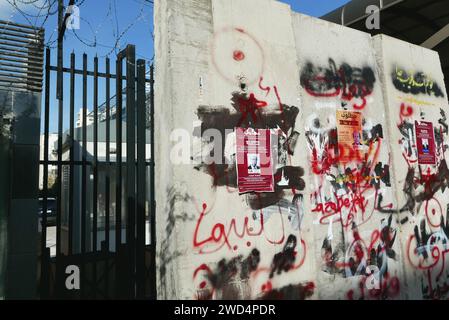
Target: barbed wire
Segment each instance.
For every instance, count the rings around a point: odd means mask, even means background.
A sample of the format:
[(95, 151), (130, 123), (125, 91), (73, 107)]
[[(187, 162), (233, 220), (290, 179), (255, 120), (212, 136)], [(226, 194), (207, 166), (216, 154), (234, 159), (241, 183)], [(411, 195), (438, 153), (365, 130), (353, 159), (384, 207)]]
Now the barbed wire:
[[(141, 5), (138, 13), (134, 19), (124, 28), (120, 32), (119, 22), (119, 18), (117, 10), (117, 0), (109, 0), (108, 8), (104, 18), (94, 29), (91, 23), (85, 19), (81, 17), (80, 18), (89, 28), (92, 35), (92, 39), (80, 36), (78, 32), (74, 29), (70, 29), (75, 39), (85, 46), (93, 48), (98, 47), (108, 48), (111, 50), (101, 57), (107, 57), (113, 52), (117, 53), (120, 48), (121, 41), (132, 28), (139, 22), (143, 21), (149, 24), (149, 21), (146, 19), (145, 8), (151, 7), (154, 4), (152, 0), (133, 0)], [(50, 17), (58, 14), (58, 0), (5, 0), (10, 4), (13, 9), (13, 13), (10, 18), (18, 13), (32, 26), (36, 28), (44, 28)], [(110, 20), (112, 25), (113, 45), (101, 44), (97, 43), (97, 36), (107, 20)], [(58, 38), (53, 39), (54, 35), (58, 33), (58, 26), (55, 27), (45, 43), (46, 47), (54, 48)], [(74, 2), (78, 7), (84, 4), (86, 0), (78, 0)], [(37, 13), (29, 10), (25, 10), (24, 6), (32, 7), (32, 11), (37, 9)], [(153, 38), (153, 32), (151, 34)]]

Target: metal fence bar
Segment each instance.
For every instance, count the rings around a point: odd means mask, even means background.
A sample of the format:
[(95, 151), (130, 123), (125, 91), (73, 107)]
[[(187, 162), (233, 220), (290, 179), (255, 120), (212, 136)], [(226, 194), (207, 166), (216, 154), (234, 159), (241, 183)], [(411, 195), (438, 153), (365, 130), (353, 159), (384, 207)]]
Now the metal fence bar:
[(145, 60), (139, 59), (137, 62), (137, 115), (137, 170), (136, 174), (137, 178), (137, 198), (136, 237), (136, 297), (142, 300), (145, 296), (145, 222), (145, 201), (146, 197), (145, 195), (146, 167), (145, 163), (146, 155), (146, 109), (145, 80)]
[(82, 150), (82, 179), (81, 186), (82, 184), (81, 195), (82, 202), (81, 209), (81, 276), (81, 296), (83, 299), (85, 292), (85, 283), (86, 283), (84, 254), (86, 254), (86, 229), (87, 207), (86, 202), (87, 180), (86, 182), (87, 174), (87, 127), (87, 60), (87, 56), (84, 52), (83, 57), (83, 89), (82, 124), (83, 147)]
[(70, 72), (70, 127), (69, 131), (70, 139), (70, 170), (69, 193), (69, 208), (68, 231), (68, 254), (71, 255), (73, 254), (73, 229), (74, 211), (73, 207), (74, 193), (74, 165), (73, 161), (75, 161), (75, 148), (74, 125), (74, 115), (75, 93), (75, 75), (74, 71), (75, 67), (75, 54), (71, 53), (70, 59), (71, 63)]
[[(98, 224), (98, 58), (97, 55), (94, 59), (94, 93), (93, 97), (94, 113), (94, 130), (93, 134), (94, 142), (93, 149), (94, 147), (94, 154), (93, 179), (93, 230), (92, 241), (93, 243), (92, 248), (93, 252), (97, 252), (97, 246)], [(95, 284), (97, 280), (97, 265), (95, 261), (93, 264), (93, 280)], [(93, 292), (95, 299), (96, 295), (96, 289)]]
[[(98, 72), (98, 77), (101, 78), (106, 78), (108, 77), (112, 79), (117, 79), (117, 75), (111, 74), (107, 75), (107, 73), (102, 72)], [(79, 74), (81, 75), (83, 74), (83, 70), (75, 69), (75, 74)], [(94, 72), (92, 71), (87, 71), (87, 75), (92, 76), (94, 76)], [(57, 69), (58, 68), (54, 66), (50, 66), (50, 68), (52, 71), (56, 71)], [(66, 72), (70, 72), (70, 68), (63, 68), (63, 71)], [(121, 77), (122, 80), (127, 80), (127, 77), (123, 75)], [(149, 79), (145, 79), (145, 82), (149, 82)], [(135, 79), (136, 81), (138, 80), (136, 79)]]
[[(115, 238), (116, 257), (119, 258), (121, 253), (121, 221), (122, 189), (122, 118), (122, 59), (119, 55), (116, 62), (116, 73), (117, 77), (116, 86), (116, 207)], [(117, 271), (115, 277), (116, 290), (115, 292), (118, 297), (121, 293), (120, 283), (121, 281), (120, 276)], [(119, 263), (118, 258), (115, 263)]]
[(116, 233), (115, 238), (116, 244), (116, 251), (117, 253), (121, 245), (121, 219), (122, 187), (121, 189), (122, 181), (122, 62), (121, 58), (118, 58), (116, 64), (116, 72), (117, 76), (116, 87), (116, 209), (115, 207), (116, 213), (115, 231)]
[(135, 106), (136, 102), (135, 97), (136, 96), (135, 87), (136, 62), (135, 57), (135, 47), (132, 45), (128, 45), (126, 49), (126, 67), (127, 79), (134, 79), (126, 82), (126, 126), (127, 130), (126, 143), (126, 179), (127, 219), (126, 229), (127, 245), (129, 252), (129, 258), (130, 280), (129, 284), (130, 296), (135, 296), (135, 287), (133, 283), (135, 275), (135, 229), (135, 225), (136, 203), (135, 199), (136, 195), (136, 180), (135, 147), (135, 136), (136, 128), (135, 124), (136, 114), (135, 115), (136, 110)]
[[(105, 188), (105, 251), (109, 254), (110, 246), (110, 171), (111, 167), (110, 158), (110, 77), (108, 76), (106, 78), (106, 144), (106, 169)], [(105, 291), (107, 295), (109, 292), (109, 255), (107, 255), (106, 263), (105, 278)], [(106, 75), (111, 75), (110, 74), (110, 59), (106, 57)]]
[[(58, 258), (61, 254), (61, 223), (62, 201), (62, 174), (63, 176), (62, 167), (62, 154), (63, 132), (63, 113), (64, 109), (63, 98), (63, 75), (64, 77), (62, 70), (63, 60), (62, 56), (58, 56), (58, 60), (57, 83), (58, 83), (56, 95), (58, 102), (58, 129), (57, 152), (57, 159), (58, 163), (57, 168), (57, 190), (58, 188), (57, 197), (57, 207), (56, 230), (56, 257)], [(59, 275), (60, 270), (57, 270), (57, 274)], [(61, 48), (57, 50), (63, 50)]]

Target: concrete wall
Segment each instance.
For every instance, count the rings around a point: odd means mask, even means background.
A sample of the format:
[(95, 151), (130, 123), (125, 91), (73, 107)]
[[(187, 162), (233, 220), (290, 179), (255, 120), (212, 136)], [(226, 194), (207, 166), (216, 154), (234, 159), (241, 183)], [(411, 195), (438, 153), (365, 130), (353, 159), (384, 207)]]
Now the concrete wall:
[[(446, 259), (449, 241), (448, 215), (449, 211), (449, 192), (447, 188), (449, 180), (449, 172), (446, 161), (448, 146), (448, 126), (447, 122), (448, 102), (440, 60), (436, 52), (385, 36), (379, 36), (374, 39), (384, 90), (384, 95), (387, 111), (392, 152), (392, 161), (396, 176), (395, 185), (398, 201), (398, 218), (400, 222), (403, 257), (401, 261), (406, 274), (406, 280), (403, 287), (409, 299), (433, 299), (446, 298), (449, 291), (448, 282), (448, 271)], [(436, 147), (436, 160), (435, 165), (419, 164), (417, 150), (417, 141), (415, 129), (415, 121), (425, 121), (433, 124)]]
[[(318, 262), (317, 282), (321, 298), (356, 299), (368, 295), (365, 268), (371, 266), (379, 275), (379, 289), (375, 294), (393, 298), (399, 297), (400, 291), (398, 286), (401, 276), (400, 262), (402, 258), (396, 219), (391, 209), (397, 207), (392, 186), (394, 171), (390, 169), (390, 150), (391, 142), (388, 135), (382, 88), (370, 35), (303, 15), (294, 14), (294, 26), (299, 66), (301, 101), (304, 112), (303, 127), (307, 140), (309, 167), (308, 181), (311, 209), (308, 213), (314, 218), (313, 225), (315, 237), (313, 250)], [(363, 121), (362, 147), (356, 152), (337, 138), (336, 110), (360, 111)]]
[[(415, 276), (408, 271), (405, 251), (407, 239), (403, 234), (399, 208), (404, 205), (397, 184), (403, 172), (393, 168), (399, 146), (388, 116), (391, 108), (382, 66), (384, 61), (375, 41), (367, 34), (292, 12), (288, 5), (272, 0), (165, 0), (155, 2), (156, 98), (156, 173), (158, 298), (199, 299), (245, 299), (268, 298), (295, 299), (402, 299), (410, 297), (407, 285)], [(281, 128), (287, 139), (279, 142), (275, 178), (276, 183), (283, 174), (289, 181), (287, 186), (276, 185), (274, 193), (238, 195), (234, 157), (235, 143), (234, 126), (260, 128)], [(337, 139), (337, 110), (358, 111), (363, 119), (363, 132), (358, 152), (352, 151)]]

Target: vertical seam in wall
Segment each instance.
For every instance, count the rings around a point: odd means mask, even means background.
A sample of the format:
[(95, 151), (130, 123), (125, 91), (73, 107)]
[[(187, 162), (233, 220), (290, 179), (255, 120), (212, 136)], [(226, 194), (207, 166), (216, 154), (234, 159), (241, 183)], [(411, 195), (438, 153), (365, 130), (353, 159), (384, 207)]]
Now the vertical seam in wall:
[[(295, 30), (295, 21), (299, 21), (302, 17), (300, 13), (293, 12), (290, 7), (291, 23), (295, 45), (295, 56), (297, 68), (295, 74), (299, 100), (299, 109), (300, 111), (297, 117), (300, 135), (302, 135), (307, 145), (307, 141), (305, 137), (305, 129), (304, 106), (303, 102), (304, 100), (304, 92), (301, 88), (300, 78), (302, 62), (299, 52), (300, 48), (297, 42), (297, 36)], [(319, 300), (321, 297), (320, 287), (318, 284), (320, 268), (321, 266), (314, 253), (316, 248), (315, 245), (315, 230), (313, 222), (313, 216), (311, 216), (310, 228), (307, 232), (308, 238), (312, 240), (312, 244), (306, 244), (310, 247), (306, 252), (311, 252), (309, 260), (309, 264), (313, 267), (312, 271), (313, 275), (309, 281), (316, 283), (314, 296)], [(303, 192), (304, 198), (304, 216), (308, 214), (311, 210), (311, 205), (309, 200), (311, 192), (310, 186), (311, 184), (311, 175), (309, 163), (309, 155), (306, 153), (304, 164), (305, 164), (303, 178), (304, 176), (305, 187)], [(303, 227), (305, 222), (305, 216), (301, 222), (301, 227)], [(298, 145), (300, 145), (301, 138), (298, 142)], [(306, 150), (309, 148), (305, 145)]]
[[(387, 125), (386, 132), (388, 137), (393, 137), (393, 132), (395, 127), (390, 116), (390, 104), (387, 86), (388, 81), (388, 77), (385, 71), (385, 64), (381, 67), (379, 65), (385, 61), (384, 46), (384, 40), (386, 39), (384, 35), (379, 35), (377, 38), (371, 37), (371, 46), (375, 56), (376, 69), (381, 81), (381, 84), (383, 100), (385, 116), (385, 120)], [(396, 217), (396, 223), (400, 236), (398, 238), (400, 254), (399, 256), (405, 259), (402, 231), (402, 224), (400, 223), (401, 213), (400, 214), (399, 191), (403, 189), (398, 183), (395, 170), (394, 171), (395, 157), (393, 150), (393, 143), (390, 138), (389, 148), (390, 166), (392, 175), (391, 178), (393, 182), (393, 190), (396, 203), (397, 212), (395, 213)], [(405, 268), (405, 263), (399, 263), (401, 274), (401, 281), (405, 283), (405, 288), (408, 288), (407, 274)], [(404, 290), (403, 296), (408, 297), (408, 290)], [(375, 44), (376, 40), (379, 43), (377, 48)]]

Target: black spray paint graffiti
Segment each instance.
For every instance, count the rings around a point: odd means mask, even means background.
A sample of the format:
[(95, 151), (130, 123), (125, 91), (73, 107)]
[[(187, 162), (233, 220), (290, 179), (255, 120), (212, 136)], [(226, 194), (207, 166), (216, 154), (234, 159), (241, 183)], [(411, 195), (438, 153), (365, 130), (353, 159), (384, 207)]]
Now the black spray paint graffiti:
[[(237, 188), (237, 177), (235, 159), (235, 154), (228, 155), (226, 150), (229, 134), (236, 126), (249, 127), (257, 129), (280, 129), (284, 134), (279, 135), (278, 143), (275, 147), (278, 160), (276, 164), (276, 172), (274, 176), (275, 192), (271, 193), (249, 193), (245, 195), (249, 207), (254, 210), (267, 209), (263, 212), (265, 221), (271, 215), (270, 210), (285, 212), (289, 213), (289, 219), (295, 227), (299, 227), (300, 218), (294, 218), (290, 215), (295, 212), (299, 214), (297, 193), (286, 207), (285, 202), (280, 208), (280, 202), (285, 196), (285, 190), (302, 191), (306, 186), (303, 178), (304, 172), (303, 168), (287, 165), (288, 156), (292, 156), (299, 137), (299, 132), (295, 130), (295, 122), (300, 110), (296, 107), (283, 104), (277, 109), (268, 108), (265, 102), (257, 99), (253, 94), (249, 95), (245, 92), (233, 92), (231, 99), (231, 105), (237, 112), (233, 112), (225, 107), (200, 106), (197, 110), (198, 118), (201, 122), (201, 127), (194, 130), (194, 136), (202, 138), (202, 149), (219, 149), (222, 156), (221, 164), (213, 162), (210, 164), (202, 163), (194, 168), (209, 175), (213, 178), (212, 187), (224, 186), (233, 188)], [(203, 133), (209, 129), (218, 130), (224, 139), (223, 143), (217, 146), (218, 141), (211, 141), (203, 138)]]
[(292, 269), (296, 258), (295, 250), (297, 245), (297, 239), (295, 235), (290, 235), (287, 240), (285, 244), (282, 252), (278, 253), (274, 256), (271, 268), (270, 277), (271, 279), (275, 273), (280, 274), (283, 272), (287, 272)]
[[(309, 148), (312, 154), (312, 172), (317, 175), (321, 175), (325, 174), (327, 180), (334, 188), (335, 194), (348, 194), (351, 192), (355, 194), (363, 181), (365, 187), (373, 186), (375, 190), (381, 190), (381, 182), (387, 187), (391, 187), (390, 174), (390, 166), (379, 161), (377, 156), (370, 157), (354, 156), (354, 163), (343, 168), (339, 167), (339, 154), (341, 151), (337, 137), (337, 132), (334, 115), (329, 116), (327, 123), (321, 122), (317, 115), (312, 114), (307, 121), (308, 125), (306, 133), (305, 133)], [(375, 155), (379, 152), (380, 144), (383, 138), (383, 129), (381, 124), (373, 125), (363, 118), (362, 144), (366, 150), (371, 150), (371, 153)]]
[[(175, 231), (175, 224), (180, 221), (184, 222), (189, 221), (193, 221), (195, 217), (190, 215), (185, 211), (175, 214), (175, 204), (180, 203), (187, 204), (191, 199), (190, 195), (175, 188), (176, 187), (172, 187), (167, 190), (167, 197), (169, 200), (167, 204), (166, 212), (167, 212), (165, 224), (165, 236), (160, 245), (160, 249), (158, 257), (159, 259), (159, 275), (161, 280), (158, 291), (162, 297), (169, 297), (173, 295), (173, 292), (168, 292), (167, 279), (172, 270), (171, 271), (173, 261), (183, 254), (173, 245), (174, 243), (173, 239)], [(180, 208), (185, 208), (185, 206), (180, 206)]]
[(325, 263), (323, 271), (332, 274), (340, 274), (344, 277), (350, 277), (358, 275), (365, 275), (367, 266), (374, 266), (378, 267), (380, 280), (384, 274), (388, 273), (388, 258), (396, 260), (396, 253), (393, 248), (396, 237), (396, 231), (392, 226), (392, 221), (393, 215), (390, 215), (388, 219), (382, 219), (380, 228), (373, 231), (369, 242), (365, 242), (361, 237), (355, 224), (352, 225), (353, 240), (346, 249), (341, 243), (333, 249), (331, 240), (325, 238), (322, 245), (322, 256)]
[(392, 81), (396, 89), (400, 91), (405, 93), (409, 93), (415, 95), (420, 94), (433, 95), (436, 97), (445, 97), (441, 89), (438, 84), (433, 81), (432, 79), (422, 72), (408, 72), (401, 68), (396, 66), (396, 67), (392, 73)]
[[(210, 299), (214, 298), (223, 299), (252, 299), (250, 284), (250, 280), (261, 275), (268, 276), (267, 281), (262, 285), (258, 294), (258, 299), (276, 299), (280, 298), (289, 299), (304, 299), (312, 295), (315, 287), (313, 283), (309, 282), (305, 284), (291, 285), (273, 290), (271, 281), (277, 276), (283, 273), (298, 269), (304, 261), (304, 256), (300, 258), (297, 250), (303, 250), (298, 247), (298, 242), (295, 235), (290, 234), (284, 246), (283, 251), (275, 255), (272, 260), (270, 268), (260, 267), (261, 255), (258, 249), (254, 248), (245, 259), (242, 254), (232, 258), (230, 260), (222, 259), (212, 269), (209, 265), (204, 264), (197, 268), (193, 277), (202, 280), (197, 291), (197, 298), (202, 299)], [(199, 277), (200, 271), (204, 277)], [(301, 241), (302, 245), (305, 243)]]
[[(415, 135), (415, 129), (413, 124), (409, 120), (405, 119), (397, 126), (402, 136), (401, 141), (403, 152), (403, 156), (409, 167), (406, 177), (403, 190), (406, 196), (406, 202), (403, 207), (399, 208), (396, 212), (409, 212), (414, 216), (416, 207), (420, 207), (422, 203), (425, 203), (433, 200), (437, 192), (444, 192), (449, 186), (449, 169), (443, 155), (448, 146), (444, 142), (444, 135), (448, 135), (445, 111), (440, 110), (441, 117), (438, 121), (442, 127), (435, 127), (434, 132), (436, 147), (438, 154), (438, 161), (435, 172), (425, 171), (424, 173), (420, 167), (414, 167), (417, 161)], [(379, 198), (379, 202), (382, 200)]]
[[(342, 166), (339, 160), (341, 149), (338, 139), (335, 116), (329, 115), (325, 118), (313, 113), (306, 121), (306, 138), (311, 155), (311, 163), (312, 171), (317, 182), (311, 194), (311, 199), (316, 206), (313, 211), (320, 214), (320, 223), (329, 224), (328, 236), (323, 239), (322, 250), (323, 271), (327, 273), (347, 277), (365, 275), (366, 267), (376, 265), (384, 275), (388, 275), (387, 259), (395, 259), (396, 254), (393, 249), (396, 233), (392, 226), (392, 215), (387, 219), (381, 220), (381, 227), (375, 230), (366, 241), (360, 237), (357, 228), (368, 221), (374, 211), (382, 212), (382, 208), (376, 207), (376, 199), (381, 198), (391, 186), (390, 171), (390, 166), (387, 159), (380, 159), (382, 141), (384, 137), (382, 125), (366, 118), (362, 118), (362, 136), (361, 143), (365, 152), (355, 153), (350, 162)], [(320, 75), (314, 76), (317, 81), (314, 85), (307, 81), (307, 77), (302, 79), (302, 85), (314, 96), (334, 96), (339, 91), (331, 86), (320, 86), (319, 82), (326, 83), (325, 79), (332, 79), (334, 72), (327, 70), (328, 76), (325, 71)], [(342, 227), (338, 235), (334, 235), (332, 223), (341, 222)], [(373, 89), (375, 78), (367, 75), (367, 79), (371, 79), (369, 94)], [(344, 207), (344, 201), (355, 204)], [(369, 74), (369, 70), (365, 68), (365, 74)], [(331, 70), (337, 68), (331, 64)], [(333, 82), (338, 86), (338, 79)], [(391, 204), (385, 205), (387, 209)]]
[(261, 300), (304, 300), (312, 296), (314, 292), (315, 286), (313, 282), (308, 282), (304, 284), (288, 285), (283, 287), (279, 289), (274, 289), (264, 294), (261, 298)]
[[(423, 173), (419, 168), (409, 167), (406, 177), (403, 189), (406, 199), (405, 204), (397, 209), (392, 208), (390, 209), (384, 209), (382, 205), (383, 196), (379, 195), (378, 199), (378, 204), (377, 206), (380, 212), (387, 213), (399, 213), (408, 212), (413, 215), (415, 215), (415, 211), (420, 208), (422, 204), (426, 204), (430, 201), (437, 201), (435, 198), (436, 193), (440, 192), (444, 193), (447, 187), (449, 189), (449, 169), (445, 160), (443, 158), (437, 167), (436, 173)], [(409, 220), (406, 216), (405, 218), (401, 220), (401, 223), (405, 223)]]
[(245, 258), (241, 255), (235, 257), (228, 261), (225, 259), (220, 260), (214, 270), (211, 270), (208, 266), (204, 264), (197, 269), (194, 276), (195, 278), (198, 271), (206, 272), (205, 277), (209, 284), (208, 286), (204, 280), (200, 285), (200, 287), (197, 293), (197, 298), (200, 300), (209, 300), (215, 295), (220, 299), (248, 299), (250, 298), (248, 290), (243, 290), (235, 285), (236, 281), (246, 283), (250, 277), (251, 273), (257, 270), (260, 260), (260, 253), (257, 249), (253, 249), (249, 255)]
[[(405, 197), (405, 204), (395, 211), (409, 213), (399, 221), (403, 224), (410, 220), (408, 216), (415, 216), (418, 221), (414, 228), (414, 232), (409, 237), (406, 250), (408, 261), (412, 267), (423, 272), (421, 280), (422, 297), (426, 299), (442, 299), (447, 298), (449, 291), (449, 274), (447, 270), (448, 239), (449, 228), (448, 219), (449, 207), (446, 206), (446, 216), (443, 210), (443, 202), (446, 197), (445, 193), (449, 187), (449, 170), (444, 154), (447, 149), (447, 145), (444, 141), (448, 134), (446, 113), (440, 109), (441, 118), (437, 121), (441, 126), (435, 126), (434, 131), (436, 150), (436, 165), (419, 165), (417, 154), (417, 145), (415, 137), (415, 126), (409, 117), (413, 114), (413, 107), (408, 107), (407, 112), (403, 112), (403, 108), (401, 105), (401, 120), (397, 127), (402, 136), (400, 142), (402, 149), (402, 155), (408, 167), (403, 190)], [(420, 119), (425, 120), (425, 112), (420, 111)], [(436, 94), (436, 92), (423, 91), (419, 93)]]
[(338, 68), (334, 60), (330, 58), (328, 67), (316, 67), (312, 62), (307, 62), (300, 75), (301, 86), (311, 95), (317, 97), (340, 97), (344, 107), (348, 102), (353, 101), (353, 107), (356, 109), (363, 109), (366, 104), (366, 97), (370, 95), (373, 91), (376, 79), (372, 69), (366, 66), (361, 68), (353, 67), (346, 63), (344, 63)]
[(428, 273), (426, 279), (421, 278), (421, 287), (423, 298), (428, 299), (446, 299), (449, 292), (449, 272), (447, 268), (447, 255), (449, 252), (449, 206), (446, 207), (446, 218), (441, 216), (440, 228), (433, 228), (435, 231), (428, 231), (429, 224), (426, 219), (422, 219), (418, 229), (418, 224), (414, 228), (414, 232), (407, 244), (407, 256), (410, 264), (416, 269), (424, 271)]

